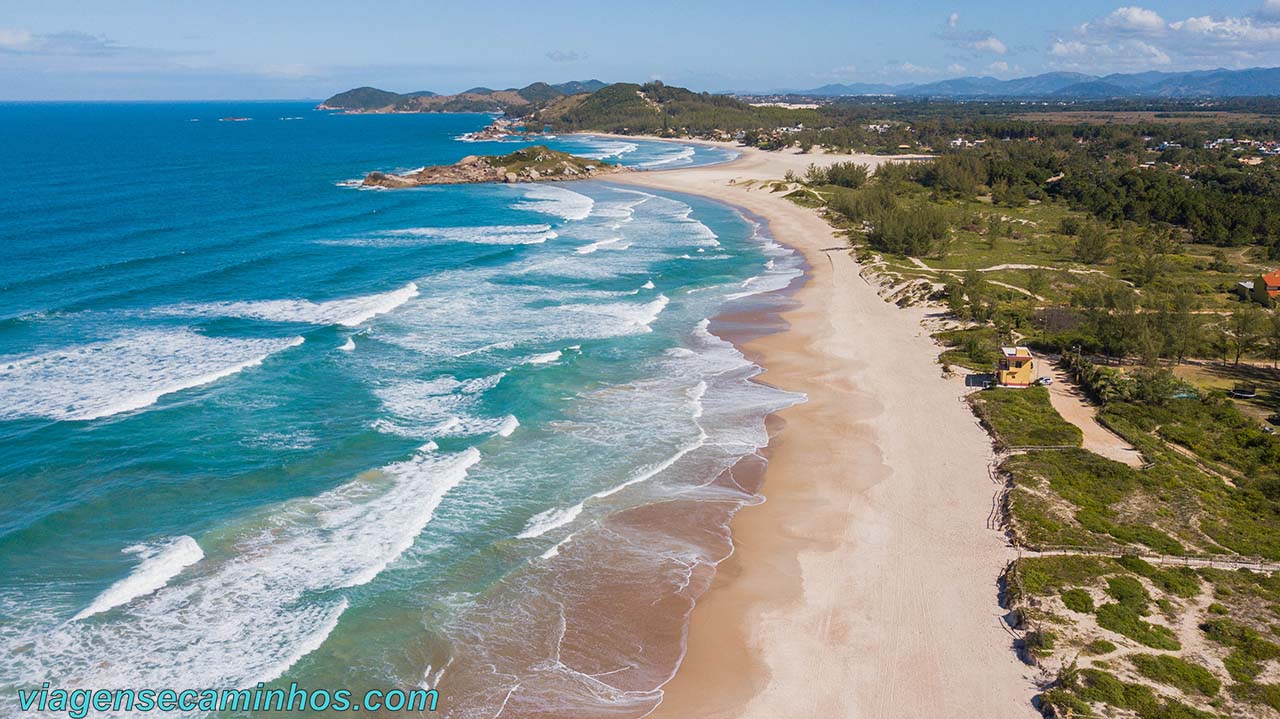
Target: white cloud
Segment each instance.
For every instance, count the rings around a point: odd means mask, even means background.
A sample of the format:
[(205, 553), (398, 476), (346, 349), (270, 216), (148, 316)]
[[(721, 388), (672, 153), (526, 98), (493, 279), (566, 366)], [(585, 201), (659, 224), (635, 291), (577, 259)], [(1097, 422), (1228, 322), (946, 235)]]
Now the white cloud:
[(953, 63), (947, 67), (947, 72), (956, 75), (962, 74), (967, 72), (967, 68), (965, 66), (958, 63)]
[(833, 68), (832, 69), (829, 74), (836, 76), (851, 76), (857, 74), (857, 67), (851, 64)]
[(916, 65), (909, 62), (903, 62), (898, 67), (899, 70), (908, 74), (932, 74), (936, 72), (932, 67)]
[(1280, 42), (1280, 23), (1256, 22), (1250, 17), (1227, 17), (1216, 19), (1209, 16), (1200, 16), (1169, 24), (1170, 29), (1179, 34), (1183, 39), (1206, 42), (1222, 46), (1246, 46), (1269, 45)]
[[(948, 26), (953, 29), (954, 29), (958, 26), (959, 18), (960, 17), (958, 12), (952, 12), (948, 20)], [(1269, 0), (1269, 2), (1276, 2), (1280, 3), (1280, 0)]]
[(1280, 0), (1267, 0), (1254, 14), (1242, 16), (1201, 16), (1169, 21), (1153, 10), (1136, 6), (1121, 7), (1102, 18), (1085, 23), (1069, 35), (1057, 37), (1049, 46), (1049, 54), (1060, 67), (1089, 71), (1131, 70), (1153, 65), (1185, 67), (1273, 65), (1280, 64)]
[(21, 51), (28, 47), (32, 44), (34, 38), (32, 34), (29, 30), (9, 28), (0, 28), (0, 50), (17, 51)]
[(1008, 73), (1010, 69), (1009, 63), (1002, 61), (997, 61), (990, 64), (987, 69), (990, 73), (1001, 74)]
[(1008, 50), (1007, 46), (998, 38), (993, 35), (973, 42), (969, 45), (974, 50), (982, 52), (988, 52), (1000, 55), (1006, 54)]
[(1147, 34), (1158, 34), (1163, 32), (1168, 28), (1165, 20), (1155, 11), (1141, 7), (1131, 6), (1126, 6), (1117, 9), (1095, 24), (1099, 27), (1114, 31)]

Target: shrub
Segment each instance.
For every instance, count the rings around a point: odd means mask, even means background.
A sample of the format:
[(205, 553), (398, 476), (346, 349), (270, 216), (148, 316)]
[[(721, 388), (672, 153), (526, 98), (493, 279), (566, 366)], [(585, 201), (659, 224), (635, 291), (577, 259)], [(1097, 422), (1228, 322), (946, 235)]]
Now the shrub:
[(1094, 610), (1094, 603), (1092, 598), (1088, 592), (1083, 589), (1076, 588), (1061, 592), (1061, 597), (1067, 608), (1080, 613), (1092, 613)]
[(1109, 577), (1108, 582), (1107, 594), (1122, 604), (1132, 606), (1141, 613), (1146, 614), (1146, 605), (1150, 602), (1150, 597), (1145, 588), (1137, 579), (1127, 576)]
[(1161, 683), (1175, 687), (1187, 693), (1195, 692), (1205, 696), (1215, 696), (1221, 688), (1221, 683), (1213, 674), (1203, 667), (1188, 662), (1175, 656), (1140, 654), (1129, 657), (1141, 675)]
[(1086, 654), (1097, 655), (1107, 654), (1116, 650), (1116, 645), (1108, 640), (1102, 639), (1097, 639), (1086, 644), (1083, 649)]
[(1148, 623), (1142, 619), (1140, 611), (1132, 604), (1113, 603), (1103, 605), (1097, 609), (1097, 619), (1101, 627), (1125, 636), (1151, 648), (1165, 650), (1179, 650), (1181, 646), (1172, 630), (1165, 627)]

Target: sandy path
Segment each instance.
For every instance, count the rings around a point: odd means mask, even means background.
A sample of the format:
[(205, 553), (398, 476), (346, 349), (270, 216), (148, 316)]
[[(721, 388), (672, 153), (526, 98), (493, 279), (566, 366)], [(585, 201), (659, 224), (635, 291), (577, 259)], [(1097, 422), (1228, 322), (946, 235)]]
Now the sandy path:
[(747, 152), (728, 165), (629, 175), (610, 180), (704, 195), (746, 208), (766, 218), (776, 238), (805, 252), (813, 277), (797, 294), (801, 306), (783, 315), (791, 329), (747, 344), (767, 369), (766, 382), (809, 395), (808, 402), (780, 413), (774, 424), (786, 423), (771, 445), (763, 505), (743, 511), (734, 523), (736, 555), (722, 564), (714, 585), (694, 611), (686, 659), (654, 716), (684, 719), (711, 717), (911, 717), (930, 716), (1033, 717), (1031, 672), (1016, 660), (997, 605), (996, 577), (1011, 553), (1000, 534), (984, 527), (995, 488), (987, 474), (991, 443), (959, 398), (964, 389), (944, 380), (935, 361), (937, 349), (920, 324), (925, 310), (902, 310), (881, 300), (846, 252), (824, 250), (845, 244), (817, 214), (765, 190), (742, 187), (743, 180), (780, 178), (788, 168), (800, 172), (810, 163), (851, 159), (876, 165), (884, 158)]
[(1132, 467), (1140, 467), (1145, 463), (1141, 453), (1122, 438), (1098, 422), (1096, 408), (1087, 402), (1080, 389), (1068, 380), (1067, 376), (1050, 362), (1037, 359), (1037, 372), (1053, 377), (1054, 382), (1048, 387), (1051, 404), (1065, 420), (1082, 430), (1083, 438), (1083, 448), (1110, 459), (1124, 463)]

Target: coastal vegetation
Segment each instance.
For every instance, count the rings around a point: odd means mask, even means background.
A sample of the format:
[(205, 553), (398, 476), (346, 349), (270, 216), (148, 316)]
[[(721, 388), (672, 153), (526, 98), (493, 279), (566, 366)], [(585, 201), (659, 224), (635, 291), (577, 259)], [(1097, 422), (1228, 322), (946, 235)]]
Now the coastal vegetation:
[[(933, 160), (890, 165), (846, 182), (821, 169), (785, 178), (789, 199), (819, 211), (849, 238), (851, 250), (886, 298), (899, 303), (931, 303), (946, 315), (935, 327), (945, 368), (990, 373), (1001, 345), (1026, 344), (1076, 389), (1097, 427), (1133, 448), (1137, 461), (1124, 463), (1093, 452), (1077, 424), (1058, 413), (1044, 387), (973, 392), (969, 401), (1001, 451), (995, 472), (1007, 482), (1001, 500), (1002, 525), (1013, 544), (1029, 552), (1010, 566), (1004, 600), (1020, 621), (1022, 657), (1055, 673), (1037, 700), (1047, 715), (1169, 717), (1275, 716), (1280, 710), (1280, 579), (1271, 571), (1280, 566), (1280, 443), (1267, 419), (1280, 411), (1280, 375), (1273, 367), (1271, 332), (1280, 333), (1277, 311), (1241, 295), (1238, 283), (1276, 268), (1280, 159), (1252, 144), (1215, 147), (1225, 137), (1274, 138), (1274, 127), (1241, 128), (1246, 119), (1101, 125), (977, 117), (907, 116), (899, 105), (883, 132), (937, 155)], [(841, 134), (807, 129), (788, 138), (803, 147)], [(872, 149), (850, 131), (827, 147)], [(935, 146), (952, 131), (966, 133), (959, 145)]]
[(1063, 419), (1052, 407), (1047, 390), (1043, 387), (1033, 387), (1017, 392), (985, 392), (973, 394), (970, 399), (975, 411), (999, 442), (1006, 447), (1040, 446), (1045, 447), (1080, 446), (1082, 439), (1081, 430)]

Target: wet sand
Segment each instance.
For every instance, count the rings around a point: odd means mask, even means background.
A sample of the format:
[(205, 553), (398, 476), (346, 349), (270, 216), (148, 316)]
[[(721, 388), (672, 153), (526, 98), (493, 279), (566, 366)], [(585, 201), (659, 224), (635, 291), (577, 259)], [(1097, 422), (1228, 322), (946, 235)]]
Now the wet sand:
[(765, 504), (744, 508), (732, 522), (734, 554), (720, 564), (712, 585), (693, 610), (685, 658), (652, 717), (688, 719), (711, 717), (902, 717), (931, 716), (1032, 717), (1033, 672), (1017, 661), (997, 603), (997, 576), (1010, 555), (1000, 534), (985, 527), (996, 487), (989, 478), (990, 441), (960, 400), (962, 388), (943, 379), (935, 359), (938, 350), (920, 324), (924, 311), (887, 305), (861, 276), (842, 239), (814, 212), (745, 181), (781, 178), (789, 168), (801, 174), (808, 165), (851, 159), (876, 165), (885, 158), (747, 151), (735, 162), (715, 166), (629, 174), (609, 181), (706, 196), (746, 209), (766, 219), (774, 238), (803, 252), (811, 268), (808, 280), (794, 295), (795, 305), (782, 314), (787, 330), (746, 339), (742, 348), (766, 368), (764, 382), (808, 395), (809, 401), (770, 417), (773, 435), (764, 482)]

